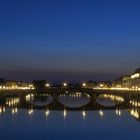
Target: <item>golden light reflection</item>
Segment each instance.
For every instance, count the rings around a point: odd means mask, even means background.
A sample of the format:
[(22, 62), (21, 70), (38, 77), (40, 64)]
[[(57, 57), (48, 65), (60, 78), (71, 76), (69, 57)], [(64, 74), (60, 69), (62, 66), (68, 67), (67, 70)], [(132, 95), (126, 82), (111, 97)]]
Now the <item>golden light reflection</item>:
[(0, 106), (0, 114), (4, 113), (6, 111), (5, 106)]
[(32, 115), (33, 113), (33, 109), (30, 109), (28, 112), (29, 115)]
[(46, 110), (45, 114), (46, 116), (47, 117), (48, 117), (50, 112), (49, 110), (50, 109)]
[(64, 119), (65, 117), (66, 119), (67, 113), (66, 108), (63, 112)]
[(3, 106), (3, 112), (5, 112), (6, 108), (5, 110), (5, 106)]
[(117, 109), (116, 110), (116, 115), (121, 116), (122, 114), (121, 110)]
[(6, 101), (6, 105), (10, 106), (8, 107), (13, 107), (18, 105), (20, 100), (18, 99), (20, 98), (16, 97), (14, 98), (7, 98)]
[(17, 114), (18, 110), (17, 108), (13, 108), (12, 111), (13, 116), (15, 114)]
[(82, 116), (83, 114), (83, 119), (85, 119), (86, 115), (86, 113), (83, 109)]
[(130, 100), (130, 104), (134, 107), (140, 107), (140, 101), (132, 100)]
[(139, 119), (140, 117), (138, 110), (132, 109), (130, 112), (131, 115), (137, 119)]
[(112, 95), (108, 94), (104, 94), (102, 95), (101, 96), (101, 97), (109, 99), (113, 101), (122, 102), (124, 102), (124, 98), (120, 96)]
[(104, 116), (104, 112), (101, 110), (100, 109), (99, 114), (102, 118)]
[(2, 110), (2, 107), (0, 107), (0, 115), (3, 111)]

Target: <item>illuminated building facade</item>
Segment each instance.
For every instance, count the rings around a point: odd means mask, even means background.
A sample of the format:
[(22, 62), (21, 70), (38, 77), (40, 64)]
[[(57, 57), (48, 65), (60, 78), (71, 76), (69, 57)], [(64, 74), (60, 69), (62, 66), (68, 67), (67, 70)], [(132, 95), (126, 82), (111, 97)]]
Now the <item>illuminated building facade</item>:
[(112, 86), (115, 87), (131, 88), (135, 89), (140, 88), (140, 69), (136, 69), (134, 73), (130, 75), (124, 76), (112, 82)]

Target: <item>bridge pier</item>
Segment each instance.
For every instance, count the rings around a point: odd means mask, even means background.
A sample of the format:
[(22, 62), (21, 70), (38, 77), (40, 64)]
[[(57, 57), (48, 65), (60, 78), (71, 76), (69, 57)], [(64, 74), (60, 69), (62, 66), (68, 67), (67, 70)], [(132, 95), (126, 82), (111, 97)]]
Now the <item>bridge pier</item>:
[(95, 94), (90, 94), (90, 105), (96, 107), (96, 101), (97, 95)]
[(56, 94), (54, 94), (52, 95), (53, 99), (53, 104), (56, 105), (58, 104), (58, 95)]
[(124, 101), (124, 103), (128, 108), (130, 104), (131, 95), (129, 94), (125, 96)]
[(0, 100), (0, 105), (5, 105), (6, 103), (6, 97), (2, 97), (1, 95)]
[(20, 94), (19, 96), (20, 102), (20, 106), (24, 106), (23, 107), (27, 104), (26, 99), (26, 95), (24, 94)]

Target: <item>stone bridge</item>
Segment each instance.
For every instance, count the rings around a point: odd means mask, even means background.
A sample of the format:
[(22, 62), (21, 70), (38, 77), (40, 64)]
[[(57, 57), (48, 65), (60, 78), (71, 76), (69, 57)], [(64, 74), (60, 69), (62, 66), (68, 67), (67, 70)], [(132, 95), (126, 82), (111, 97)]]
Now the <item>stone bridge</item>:
[[(4, 105), (7, 97), (19, 97), (20, 102), (19, 103), (17, 106), (19, 108), (45, 109), (56, 110), (64, 110), (64, 109), (72, 111), (85, 110), (107, 110), (124, 109), (128, 109), (132, 107), (129, 103), (130, 100), (132, 96), (139, 96), (139, 92), (125, 91), (101, 90), (97, 90), (82, 88), (77, 89), (73, 88), (48, 88), (43, 92), (39, 93), (35, 90), (8, 90), (0, 91), (1, 97), (0, 96), (0, 101), (4, 101), (0, 103)], [(60, 95), (64, 95), (68, 96), (69, 94), (73, 94), (77, 92), (77, 93), (81, 93), (84, 95), (89, 95), (90, 101), (90, 102), (85, 105), (79, 107), (73, 108), (74, 107), (69, 107), (59, 102), (59, 99), (58, 99)], [(107, 94), (117, 96), (124, 98), (124, 102), (115, 105), (110, 107), (104, 106), (98, 103), (97, 102), (96, 100), (99, 95), (103, 95), (101, 94)], [(32, 94), (38, 96), (45, 93), (46, 97), (43, 98), (47, 98), (47, 96), (50, 96), (53, 98), (53, 101), (49, 104), (42, 106), (35, 105), (31, 103), (26, 101), (26, 96), (30, 94)]]

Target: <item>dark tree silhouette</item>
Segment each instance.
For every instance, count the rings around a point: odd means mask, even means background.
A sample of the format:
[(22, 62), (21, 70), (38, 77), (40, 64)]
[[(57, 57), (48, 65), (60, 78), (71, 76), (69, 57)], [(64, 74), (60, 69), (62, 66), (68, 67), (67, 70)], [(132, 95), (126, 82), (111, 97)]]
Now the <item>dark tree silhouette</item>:
[(5, 85), (6, 83), (5, 79), (1, 78), (0, 81), (0, 85)]
[(35, 88), (37, 91), (37, 92), (41, 93), (39, 92), (44, 92), (46, 88), (46, 81), (44, 80), (37, 80), (33, 81), (33, 84)]

